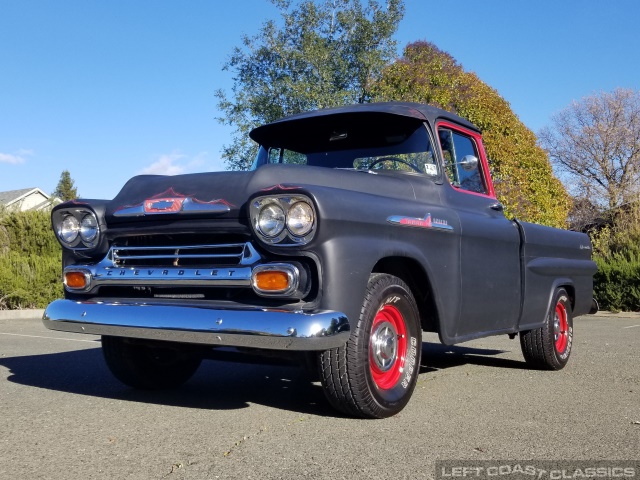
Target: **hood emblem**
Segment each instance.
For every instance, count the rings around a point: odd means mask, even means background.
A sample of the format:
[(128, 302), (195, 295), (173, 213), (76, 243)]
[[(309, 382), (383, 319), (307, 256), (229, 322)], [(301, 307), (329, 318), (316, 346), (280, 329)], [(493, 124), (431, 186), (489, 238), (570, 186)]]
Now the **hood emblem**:
[(171, 188), (166, 191), (152, 197), (138, 204), (134, 205), (121, 206), (114, 211), (114, 216), (119, 217), (131, 217), (160, 214), (189, 213), (204, 213), (221, 214), (229, 212), (234, 205), (222, 199), (217, 199), (206, 202), (202, 201), (191, 195), (184, 195), (177, 193)]
[(453, 231), (453, 227), (448, 224), (447, 220), (435, 218), (432, 218), (431, 214), (427, 213), (425, 217), (421, 218), (402, 216), (391, 216), (387, 218), (387, 222), (397, 225), (408, 227), (443, 230), (444, 231)]
[(171, 199), (148, 200), (144, 202), (144, 209), (145, 213), (168, 213), (180, 211), (180, 210), (185, 199), (183, 198), (175, 198)]

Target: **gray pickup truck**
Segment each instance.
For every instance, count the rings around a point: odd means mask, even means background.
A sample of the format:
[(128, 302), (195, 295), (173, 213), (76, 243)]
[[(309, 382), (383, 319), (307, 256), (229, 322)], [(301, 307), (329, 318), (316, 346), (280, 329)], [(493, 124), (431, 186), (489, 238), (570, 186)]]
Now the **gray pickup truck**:
[(490, 335), (519, 335), (525, 360), (535, 368), (562, 369), (572, 350), (573, 318), (592, 309), (592, 275), (596, 272), (587, 235), (506, 218), (495, 194), (479, 129), (456, 115), (425, 105), (393, 102), (350, 106), (295, 115), (252, 130), (251, 137), (260, 146), (252, 171), (207, 173), (175, 176), (138, 176), (131, 179), (113, 200), (76, 200), (56, 206), (52, 213), (52, 225), (63, 248), (65, 297), (48, 305), (43, 321), (49, 329), (101, 335), (105, 361), (115, 376), (130, 387), (151, 389), (177, 387), (190, 378), (204, 358), (231, 352), (258, 359), (277, 354), (313, 366), (330, 403), (348, 415), (378, 418), (396, 414), (409, 402), (421, 366), (422, 331), (437, 332), (442, 343), (450, 345)]

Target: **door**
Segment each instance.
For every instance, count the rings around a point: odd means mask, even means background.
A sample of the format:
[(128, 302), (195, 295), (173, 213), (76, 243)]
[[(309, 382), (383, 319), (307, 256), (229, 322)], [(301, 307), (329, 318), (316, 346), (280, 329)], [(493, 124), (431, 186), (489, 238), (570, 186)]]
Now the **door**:
[(495, 195), (488, 171), (488, 164), (479, 134), (442, 121), (438, 126), (438, 136), (448, 184), (443, 185), (445, 193), (444, 200), (459, 215), (460, 229), (460, 262), (459, 266), (460, 292), (459, 316), (454, 335), (459, 340), (481, 336), (490, 332), (505, 331), (512, 329), (517, 325), (520, 309), (521, 288), (520, 265), (520, 234), (516, 225), (505, 217)]

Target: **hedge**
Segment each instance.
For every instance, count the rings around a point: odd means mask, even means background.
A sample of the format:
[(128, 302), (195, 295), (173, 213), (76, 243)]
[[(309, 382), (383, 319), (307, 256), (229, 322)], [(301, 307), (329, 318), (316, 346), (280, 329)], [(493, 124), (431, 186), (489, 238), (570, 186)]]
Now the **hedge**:
[(616, 311), (640, 311), (640, 254), (628, 251), (624, 253), (615, 253), (612, 258), (593, 257), (599, 269), (594, 277), (594, 296), (598, 301), (601, 310)]
[(51, 228), (49, 211), (9, 212), (0, 212), (0, 309), (44, 308), (50, 301), (63, 296), (61, 277), (61, 249)]

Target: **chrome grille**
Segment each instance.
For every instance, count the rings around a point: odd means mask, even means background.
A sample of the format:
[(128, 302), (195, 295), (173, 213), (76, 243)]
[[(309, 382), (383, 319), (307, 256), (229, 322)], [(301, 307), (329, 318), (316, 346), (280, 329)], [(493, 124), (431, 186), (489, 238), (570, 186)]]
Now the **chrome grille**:
[(230, 244), (204, 245), (172, 246), (113, 246), (109, 252), (114, 266), (122, 267), (175, 266), (207, 266), (248, 264), (253, 257), (255, 252), (250, 244), (238, 243)]

